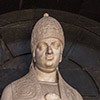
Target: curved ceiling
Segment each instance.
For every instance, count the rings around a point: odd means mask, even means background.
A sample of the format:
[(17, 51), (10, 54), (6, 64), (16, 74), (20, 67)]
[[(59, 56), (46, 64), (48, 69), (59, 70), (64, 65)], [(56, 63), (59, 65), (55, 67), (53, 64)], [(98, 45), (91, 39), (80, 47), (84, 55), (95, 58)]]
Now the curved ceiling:
[(63, 60), (61, 64), (60, 65), (60, 70), (66, 82), (67, 82), (81, 93), (84, 98), (84, 100), (100, 100), (100, 31), (100, 23), (82, 16), (81, 16), (67, 12), (59, 11), (55, 10), (39, 9), (31, 9), (29, 10), (17, 11), (10, 13), (0, 15), (0, 51), (1, 53), (0, 58), (1, 56), (0, 63), (0, 95), (1, 95), (3, 88), (8, 84), (22, 76), (27, 73), (29, 65), (31, 61), (30, 46), (30, 42), (31, 32), (32, 28), (37, 20), (40, 19), (44, 12), (48, 12), (51, 16), (59, 20), (63, 26), (65, 38), (65, 47), (63, 55)]
[(51, 9), (62, 10), (70, 12), (79, 14), (89, 18), (91, 18), (97, 21), (100, 21), (100, 8), (99, 3), (100, 5), (100, 0), (1, 0), (0, 5), (0, 14), (16, 10), (27, 9), (32, 8), (36, 9), (38, 8)]

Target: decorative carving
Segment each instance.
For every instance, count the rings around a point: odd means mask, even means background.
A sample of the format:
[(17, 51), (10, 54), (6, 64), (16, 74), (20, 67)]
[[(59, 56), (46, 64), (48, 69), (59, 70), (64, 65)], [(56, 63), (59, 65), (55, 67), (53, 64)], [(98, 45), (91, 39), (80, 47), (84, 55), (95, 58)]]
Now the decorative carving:
[[(66, 83), (60, 75), (58, 66), (62, 59), (62, 54), (64, 47), (64, 39), (63, 30), (59, 22), (55, 19), (51, 17), (46, 13), (43, 18), (42, 18), (37, 22), (32, 31), (31, 46), (32, 53), (33, 57), (33, 59), (30, 66), (30, 71), (25, 76), (20, 79), (15, 81), (5, 88), (4, 92), (3, 92), (1, 100), (83, 100), (80, 94), (74, 89)], [(55, 85), (52, 84), (57, 84)]]

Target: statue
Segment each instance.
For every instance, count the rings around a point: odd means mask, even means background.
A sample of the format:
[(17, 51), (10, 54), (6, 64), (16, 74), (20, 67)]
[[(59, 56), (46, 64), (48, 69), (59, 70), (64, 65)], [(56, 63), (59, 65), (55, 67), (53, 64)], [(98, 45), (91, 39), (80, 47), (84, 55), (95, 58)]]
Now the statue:
[(2, 95), (1, 100), (83, 100), (80, 94), (63, 80), (59, 71), (58, 65), (62, 60), (62, 55), (64, 47), (64, 39), (63, 30), (59, 22), (55, 19), (51, 17), (46, 13), (45, 13), (43, 18), (42, 18), (37, 22), (32, 31), (31, 42), (31, 49), (33, 58), (31, 63), (29, 72), (24, 76), (8, 85), (4, 90)]

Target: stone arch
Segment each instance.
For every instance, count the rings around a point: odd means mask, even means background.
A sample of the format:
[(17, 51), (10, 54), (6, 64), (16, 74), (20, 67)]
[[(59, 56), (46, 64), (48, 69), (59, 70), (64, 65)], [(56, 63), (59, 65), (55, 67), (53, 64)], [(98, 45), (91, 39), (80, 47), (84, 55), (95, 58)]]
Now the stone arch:
[(29, 10), (15, 11), (13, 12), (0, 15), (0, 78), (0, 94), (1, 94), (4, 87), (13, 81), (19, 78), (24, 75), (28, 72), (28, 66), (30, 65), (31, 59), (30, 40), (32, 27), (34, 26), (35, 22), (43, 16), (43, 13), (48, 12), (50, 15), (59, 20), (63, 27), (65, 36), (65, 47), (63, 55), (63, 60), (61, 64), (60, 65), (60, 70), (64, 78), (69, 84), (75, 88), (82, 94), (85, 99), (86, 100), (93, 99), (99, 100), (100, 92), (100, 77), (99, 79), (100, 71), (100, 32), (100, 23), (99, 23), (95, 21), (79, 15), (67, 12), (45, 9), (27, 9)]

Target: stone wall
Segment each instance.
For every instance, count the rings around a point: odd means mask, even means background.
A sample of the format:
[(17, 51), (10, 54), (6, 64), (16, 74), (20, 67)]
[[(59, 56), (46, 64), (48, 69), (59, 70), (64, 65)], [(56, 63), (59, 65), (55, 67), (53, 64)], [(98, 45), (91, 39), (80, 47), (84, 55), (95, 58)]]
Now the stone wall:
[(53, 10), (39, 9), (36, 10), (32, 9), (28, 9), (30, 10), (17, 11), (1, 15), (0, 18), (0, 95), (1, 95), (4, 88), (7, 85), (13, 81), (21, 77), (27, 73), (28, 72), (28, 68), (30, 64), (32, 56), (31, 55), (30, 44), (31, 32), (32, 28), (37, 20), (43, 16), (43, 13), (47, 12), (52, 16), (59, 20), (63, 27), (65, 36), (65, 47), (63, 55), (63, 60), (61, 64), (58, 66), (60, 66), (60, 70), (66, 82), (67, 82), (72, 86), (78, 90), (84, 98), (84, 100), (100, 100), (100, 49), (100, 23), (97, 22), (87, 18), (75, 14)]

